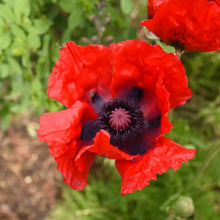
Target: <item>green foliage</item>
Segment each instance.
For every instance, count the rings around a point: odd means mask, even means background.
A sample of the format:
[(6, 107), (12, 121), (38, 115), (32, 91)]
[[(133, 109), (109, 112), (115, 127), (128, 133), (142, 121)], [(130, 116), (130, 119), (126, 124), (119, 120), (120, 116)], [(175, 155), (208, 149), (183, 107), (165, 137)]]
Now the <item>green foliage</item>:
[[(58, 53), (58, 48), (56, 49), (55, 43), (53, 35), (49, 34), (52, 24), (49, 18), (43, 14), (39, 15), (35, 9), (38, 6), (39, 2), (26, 0), (7, 0), (0, 3), (0, 36), (1, 40), (0, 51), (0, 67), (1, 71), (0, 80), (0, 85), (2, 93), (2, 98), (0, 102), (0, 115), (4, 118), (2, 122), (2, 128), (6, 129), (10, 120), (5, 120), (5, 118), (10, 118), (10, 114), (12, 113), (16, 114), (29, 108), (29, 111), (33, 111), (41, 113), (44, 108), (47, 108), (52, 105), (53, 110), (57, 104), (51, 102), (42, 92), (42, 91), (46, 92), (46, 83), (53, 59), (53, 50), (50, 49), (51, 45)], [(43, 12), (47, 5), (53, 2), (48, 2), (40, 6), (42, 7)], [(37, 71), (41, 68), (41, 72)]]
[(120, 0), (121, 8), (123, 13), (126, 14), (130, 14), (131, 13), (133, 8), (133, 4), (132, 0)]
[[(135, 37), (135, 29), (130, 24), (130, 18), (123, 15), (119, 2), (113, 0), (109, 0), (107, 5), (105, 1), (93, 0), (46, 0), (48, 1), (40, 0), (4, 0), (0, 2), (0, 83), (1, 95), (0, 104), (1, 128), (6, 129), (10, 122), (11, 114), (17, 114), (22, 111), (27, 111), (42, 114), (45, 110), (54, 111), (61, 108), (61, 105), (47, 97), (46, 92), (48, 77), (54, 64), (58, 57), (59, 45), (63, 44), (67, 41), (73, 40), (77, 43), (83, 44), (92, 43), (97, 43), (110, 44), (114, 39), (117, 41)], [(128, 12), (127, 6), (123, 6), (123, 12)], [(115, 36), (119, 29), (123, 34)], [(133, 9), (129, 6), (129, 12)]]

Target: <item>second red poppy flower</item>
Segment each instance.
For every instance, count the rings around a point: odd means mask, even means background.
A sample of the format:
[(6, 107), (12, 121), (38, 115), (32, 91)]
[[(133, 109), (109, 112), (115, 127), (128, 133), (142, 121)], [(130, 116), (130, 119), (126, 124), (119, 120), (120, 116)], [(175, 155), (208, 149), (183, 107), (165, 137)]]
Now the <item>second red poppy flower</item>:
[(148, 17), (149, 19), (142, 22), (141, 25), (147, 27), (150, 32), (152, 32), (163, 41), (168, 44), (172, 45), (176, 47), (184, 50), (205, 52), (219, 50), (220, 48), (220, 0), (161, 0), (149, 0), (147, 7), (148, 9)]

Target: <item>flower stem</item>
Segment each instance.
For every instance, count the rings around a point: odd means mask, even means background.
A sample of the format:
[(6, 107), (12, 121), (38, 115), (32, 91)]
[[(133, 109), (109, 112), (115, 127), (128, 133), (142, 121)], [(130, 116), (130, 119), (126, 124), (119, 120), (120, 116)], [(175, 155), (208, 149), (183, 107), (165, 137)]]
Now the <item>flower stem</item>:
[(194, 179), (188, 187), (186, 187), (186, 191), (188, 190), (196, 183), (203, 173), (208, 166), (212, 159), (217, 155), (220, 150), (220, 148), (219, 143), (217, 143), (215, 148), (214, 149), (208, 156), (202, 165), (200, 169)]

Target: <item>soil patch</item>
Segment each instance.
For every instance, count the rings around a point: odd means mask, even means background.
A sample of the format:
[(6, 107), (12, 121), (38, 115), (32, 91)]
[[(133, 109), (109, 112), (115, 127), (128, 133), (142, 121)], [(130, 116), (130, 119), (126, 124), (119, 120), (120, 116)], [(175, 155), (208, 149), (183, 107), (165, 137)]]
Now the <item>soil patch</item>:
[(63, 182), (61, 174), (57, 171), (55, 161), (48, 151), (48, 147), (37, 139), (36, 129), (38, 128), (38, 119), (33, 121), (33, 117), (25, 117), (14, 120), (8, 131), (4, 133), (0, 130), (0, 152), (1, 150), (0, 159), (0, 220), (35, 220), (44, 219), (48, 212), (55, 203), (56, 199), (60, 198), (60, 189)]

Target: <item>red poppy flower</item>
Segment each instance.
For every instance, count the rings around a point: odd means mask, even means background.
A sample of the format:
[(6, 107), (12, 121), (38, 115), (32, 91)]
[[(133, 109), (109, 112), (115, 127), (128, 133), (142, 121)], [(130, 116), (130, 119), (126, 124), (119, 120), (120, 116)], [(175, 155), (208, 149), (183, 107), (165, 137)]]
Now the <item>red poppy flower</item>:
[(148, 30), (152, 32), (163, 41), (168, 44), (172, 45), (184, 50), (205, 52), (219, 50), (220, 48), (220, 0), (183, 0), (151, 0), (148, 4), (149, 16), (150, 20), (146, 20), (141, 23), (142, 26), (146, 26)]
[(156, 175), (166, 171), (170, 166), (175, 170), (179, 168), (182, 162), (194, 158), (195, 149), (186, 149), (162, 135), (170, 131), (172, 126), (168, 119), (168, 112), (170, 108), (183, 104), (192, 96), (183, 67), (177, 56), (170, 53), (165, 53), (159, 45), (152, 46), (143, 41), (129, 40), (124, 42), (111, 44), (109, 48), (99, 45), (78, 46), (73, 42), (69, 42), (61, 49), (59, 58), (49, 78), (48, 96), (62, 103), (69, 108), (62, 111), (44, 114), (41, 118), (38, 133), (40, 141), (45, 141), (50, 147), (50, 151), (58, 164), (58, 168), (64, 177), (64, 181), (73, 189), (82, 190), (87, 183), (87, 173), (96, 155), (116, 160), (116, 166), (122, 177), (122, 183), (121, 194), (130, 193), (147, 185), (151, 179), (156, 179)]

